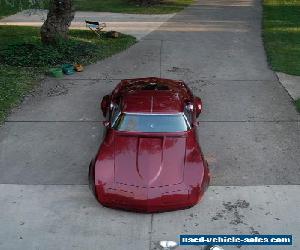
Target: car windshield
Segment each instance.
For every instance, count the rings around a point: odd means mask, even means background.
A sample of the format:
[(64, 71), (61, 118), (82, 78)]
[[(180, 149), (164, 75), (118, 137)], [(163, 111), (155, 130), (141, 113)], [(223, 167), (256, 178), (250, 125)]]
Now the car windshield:
[(175, 114), (143, 114), (121, 113), (112, 125), (112, 128), (119, 131), (145, 132), (181, 132), (189, 130), (191, 127), (189, 123), (183, 113)]

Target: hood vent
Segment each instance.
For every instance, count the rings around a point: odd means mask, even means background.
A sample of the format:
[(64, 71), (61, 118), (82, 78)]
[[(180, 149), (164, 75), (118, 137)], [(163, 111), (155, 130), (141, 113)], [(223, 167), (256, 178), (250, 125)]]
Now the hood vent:
[(142, 87), (142, 90), (169, 90), (169, 87), (166, 85), (158, 83), (150, 83), (146, 84), (146, 85)]

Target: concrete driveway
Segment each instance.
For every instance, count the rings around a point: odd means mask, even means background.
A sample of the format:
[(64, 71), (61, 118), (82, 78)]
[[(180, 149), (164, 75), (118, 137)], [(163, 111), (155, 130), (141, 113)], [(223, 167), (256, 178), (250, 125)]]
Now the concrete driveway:
[[(300, 187), (300, 152), (299, 117), (287, 93), (279, 83), (274, 73), (268, 68), (261, 38), (261, 6), (259, 0), (201, 0), (172, 18), (128, 50), (87, 68), (84, 72), (60, 80), (46, 79), (39, 90), (25, 100), (24, 104), (10, 116), (0, 130), (0, 244), (0, 249), (157, 249), (157, 241), (165, 239), (177, 240), (180, 233), (195, 234), (199, 233), (220, 234), (294, 234), (294, 246), (279, 249), (300, 249), (300, 223)], [(204, 107), (199, 130), (200, 143), (209, 162), (213, 177), (211, 186), (200, 204), (188, 210), (151, 215), (137, 214), (104, 208), (95, 201), (87, 187), (88, 164), (98, 148), (103, 128), (100, 122), (103, 118), (100, 113), (99, 104), (103, 95), (111, 91), (121, 78), (158, 76), (185, 80), (196, 94), (203, 99)], [(271, 249), (275, 247), (243, 247), (239, 249)], [(196, 247), (182, 247), (178, 249), (200, 249)]]

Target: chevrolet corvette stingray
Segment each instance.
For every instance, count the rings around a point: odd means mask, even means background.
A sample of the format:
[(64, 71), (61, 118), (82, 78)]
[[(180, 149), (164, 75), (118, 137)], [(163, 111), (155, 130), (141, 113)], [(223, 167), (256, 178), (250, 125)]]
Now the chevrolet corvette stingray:
[(110, 94), (103, 97), (101, 104), (101, 110), (106, 120), (104, 121), (105, 131), (102, 143), (95, 158), (91, 161), (89, 169), (89, 186), (98, 201), (104, 206), (141, 212), (160, 212), (188, 208), (198, 203), (209, 184), (210, 178), (208, 165), (203, 156), (197, 137), (197, 129), (198, 123), (196, 119), (201, 112), (202, 106), (201, 99), (193, 95), (191, 91), (183, 81), (151, 77), (143, 78), (122, 80)]

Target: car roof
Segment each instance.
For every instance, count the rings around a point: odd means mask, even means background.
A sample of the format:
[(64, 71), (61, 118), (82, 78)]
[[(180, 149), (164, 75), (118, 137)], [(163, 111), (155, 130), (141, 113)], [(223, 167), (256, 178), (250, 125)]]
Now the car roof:
[(116, 88), (115, 94), (119, 99), (119, 103), (121, 107), (122, 112), (147, 113), (176, 113), (183, 112), (184, 106), (187, 100), (191, 99), (191, 93), (187, 86), (185, 85), (183, 81), (177, 81), (168, 79), (156, 78), (152, 77), (150, 78), (143, 78), (122, 80), (120, 84)]

